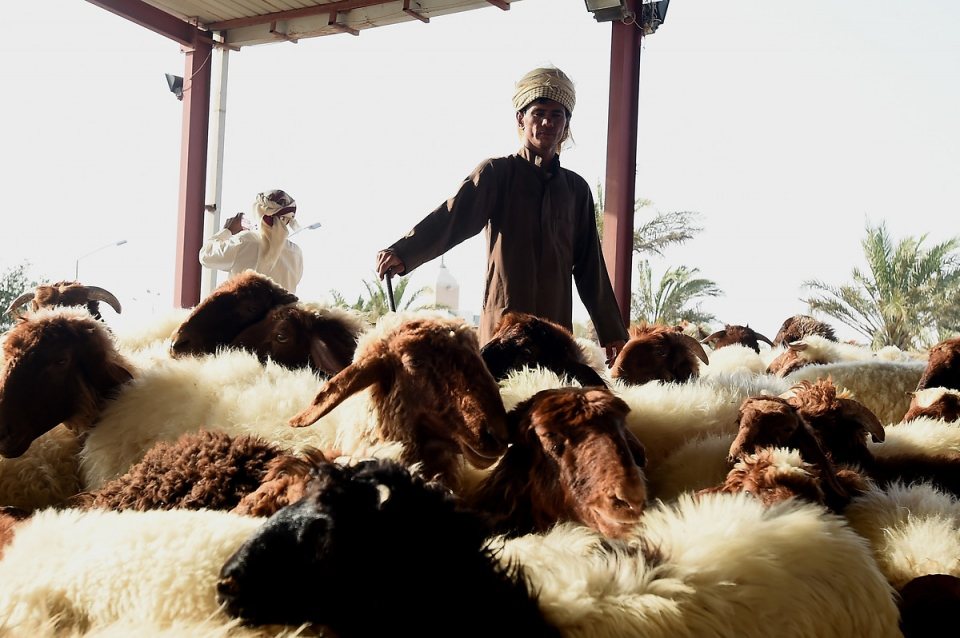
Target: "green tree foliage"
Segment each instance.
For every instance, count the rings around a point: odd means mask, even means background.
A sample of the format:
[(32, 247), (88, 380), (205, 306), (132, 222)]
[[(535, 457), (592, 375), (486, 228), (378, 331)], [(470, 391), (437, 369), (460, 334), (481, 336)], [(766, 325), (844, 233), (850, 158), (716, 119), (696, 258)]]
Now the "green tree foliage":
[(924, 247), (926, 233), (919, 238), (907, 237), (895, 244), (883, 223), (873, 227), (868, 223), (862, 245), (869, 272), (856, 268), (852, 271), (853, 283), (834, 286), (819, 280), (804, 281), (803, 287), (815, 292), (805, 301), (811, 310), (833, 317), (866, 337), (873, 348), (891, 345), (904, 349), (925, 349), (937, 342), (960, 332), (960, 267), (960, 237), (955, 237), (928, 249)]
[(631, 300), (631, 316), (635, 322), (658, 323), (668, 325), (676, 325), (685, 319), (697, 324), (710, 323), (716, 320), (715, 316), (703, 310), (700, 303), (693, 304), (694, 300), (722, 295), (722, 292), (713, 281), (698, 276), (698, 269), (681, 266), (667, 270), (655, 288), (651, 269), (648, 260), (641, 260), (638, 265), (638, 276), (637, 285)]
[[(637, 281), (631, 296), (630, 317), (636, 322), (662, 323), (672, 325), (685, 319), (694, 323), (709, 323), (716, 320), (714, 315), (703, 310), (698, 300), (707, 297), (722, 296), (722, 292), (713, 281), (699, 276), (699, 270), (682, 265), (667, 270), (654, 288), (653, 275), (648, 259), (641, 259), (638, 264)], [(663, 257), (668, 246), (683, 244), (704, 229), (697, 224), (700, 214), (692, 211), (676, 211), (664, 213), (658, 212), (634, 231), (632, 249), (634, 254), (641, 257), (652, 254)], [(599, 234), (603, 232), (603, 189), (598, 183), (595, 214)], [(640, 198), (635, 201), (635, 218), (640, 217), (652, 204), (649, 199)]]
[(13, 326), (16, 318), (5, 312), (12, 302), (25, 292), (33, 289), (40, 284), (30, 279), (27, 273), (29, 264), (24, 262), (4, 272), (0, 277), (0, 313), (0, 332), (5, 332)]
[[(389, 297), (385, 283), (378, 279), (372, 281), (362, 280), (367, 292), (366, 298), (361, 294), (355, 303), (349, 304), (339, 292), (331, 290), (330, 293), (335, 306), (352, 309), (365, 314), (371, 322), (375, 322), (382, 316), (390, 312)], [(414, 292), (405, 299), (410, 278), (400, 278), (393, 288), (393, 297), (398, 311), (410, 310), (414, 308), (414, 304), (423, 294), (433, 292), (430, 287), (425, 286)], [(417, 306), (427, 308), (440, 308), (441, 306), (435, 304)]]

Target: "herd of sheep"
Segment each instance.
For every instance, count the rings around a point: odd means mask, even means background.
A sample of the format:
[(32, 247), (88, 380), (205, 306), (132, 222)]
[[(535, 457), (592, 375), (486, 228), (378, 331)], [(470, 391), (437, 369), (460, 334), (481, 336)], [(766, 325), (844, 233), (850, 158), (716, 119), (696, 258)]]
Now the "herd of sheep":
[(828, 325), (803, 316), (789, 317), (773, 340), (743, 325), (706, 333), (693, 326), (637, 325), (610, 369), (599, 347), (535, 316), (509, 313), (490, 342), (480, 347), (472, 325), (440, 311), (393, 312), (371, 324), (354, 312), (300, 300), (252, 270), (222, 285), (195, 308), (174, 311), (135, 331), (116, 332), (99, 312), (100, 300), (120, 312), (120, 302), (107, 291), (68, 281), (24, 293), (10, 308), (18, 322), (0, 338), (0, 636), (248, 638), (303, 636), (537, 636), (570, 638), (744, 636), (876, 638), (951, 635), (960, 595), (960, 338), (947, 339), (921, 355), (838, 342)]

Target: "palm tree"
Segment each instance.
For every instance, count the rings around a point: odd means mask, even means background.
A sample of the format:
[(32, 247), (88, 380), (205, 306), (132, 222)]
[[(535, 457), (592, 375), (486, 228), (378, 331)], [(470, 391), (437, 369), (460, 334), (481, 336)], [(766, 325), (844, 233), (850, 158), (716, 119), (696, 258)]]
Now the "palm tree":
[[(633, 252), (637, 254), (655, 254), (662, 257), (667, 246), (677, 244), (681, 244), (690, 239), (704, 228), (694, 225), (701, 214), (691, 211), (676, 211), (665, 213), (658, 213), (633, 233)], [(595, 216), (599, 235), (603, 235), (603, 193), (602, 186), (598, 184), (597, 189), (597, 199), (595, 205)], [(635, 215), (645, 208), (653, 205), (650, 199), (640, 198), (635, 201)]]
[(954, 237), (929, 249), (924, 248), (925, 234), (918, 238), (908, 237), (895, 244), (883, 223), (875, 227), (867, 223), (867, 236), (861, 241), (870, 272), (855, 268), (852, 273), (854, 284), (831, 286), (819, 280), (805, 281), (803, 286), (819, 293), (804, 300), (812, 311), (818, 311), (835, 318), (865, 336), (874, 348), (891, 345), (904, 349), (923, 349), (957, 332), (960, 315), (960, 294), (957, 289), (960, 282), (960, 256), (955, 252), (960, 245), (960, 238)]
[(691, 307), (687, 306), (695, 299), (720, 296), (722, 292), (713, 281), (697, 276), (699, 269), (680, 266), (666, 271), (655, 290), (653, 283), (652, 270), (647, 260), (641, 260), (638, 265), (638, 277), (637, 288), (632, 296), (631, 307), (631, 314), (633, 321), (674, 325), (685, 319), (695, 323), (709, 323), (715, 321), (715, 316), (702, 310), (699, 303)]
[[(366, 299), (361, 295), (354, 304), (348, 304), (339, 292), (332, 290), (330, 292), (335, 307), (341, 307), (356, 310), (367, 315), (370, 321), (375, 322), (390, 311), (388, 292), (380, 279), (372, 281), (362, 280), (367, 292)], [(395, 303), (398, 310), (411, 310), (414, 304), (423, 294), (432, 292), (431, 287), (425, 286), (414, 292), (405, 301), (404, 298), (410, 278), (400, 278), (393, 290)], [(430, 308), (438, 308), (443, 307), (434, 303), (419, 307)]]

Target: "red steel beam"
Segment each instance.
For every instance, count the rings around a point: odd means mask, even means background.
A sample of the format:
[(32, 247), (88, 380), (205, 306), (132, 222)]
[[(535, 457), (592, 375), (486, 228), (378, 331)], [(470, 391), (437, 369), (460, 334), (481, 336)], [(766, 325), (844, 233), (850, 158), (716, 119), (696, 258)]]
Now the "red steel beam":
[(174, 302), (176, 307), (187, 308), (197, 305), (200, 299), (201, 279), (201, 267), (198, 256), (203, 243), (203, 232), (211, 87), (212, 44), (208, 39), (196, 37), (192, 49), (185, 52), (186, 57), (183, 93), (183, 117), (181, 151), (180, 189), (178, 201), (177, 248), (176, 254)]
[(630, 325), (631, 282), (637, 162), (640, 51), (642, 32), (636, 23), (625, 24), (615, 20), (612, 24), (607, 146), (606, 177), (604, 200), (602, 249), (624, 323)]

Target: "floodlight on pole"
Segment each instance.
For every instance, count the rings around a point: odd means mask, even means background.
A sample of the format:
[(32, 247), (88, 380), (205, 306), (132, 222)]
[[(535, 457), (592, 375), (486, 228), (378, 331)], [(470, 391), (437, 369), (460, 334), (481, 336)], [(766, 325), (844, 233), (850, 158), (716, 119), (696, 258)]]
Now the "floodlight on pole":
[(105, 245), (78, 258), (75, 263), (75, 281), (79, 281), (79, 264), (81, 260), (107, 248), (123, 245), (128, 241), (125, 239), (119, 241)]

